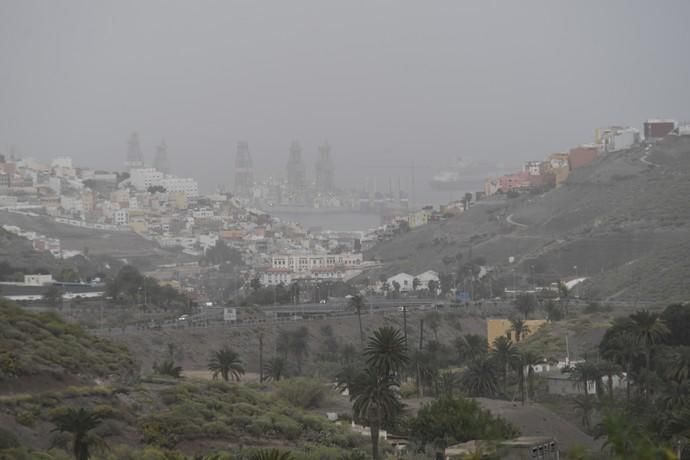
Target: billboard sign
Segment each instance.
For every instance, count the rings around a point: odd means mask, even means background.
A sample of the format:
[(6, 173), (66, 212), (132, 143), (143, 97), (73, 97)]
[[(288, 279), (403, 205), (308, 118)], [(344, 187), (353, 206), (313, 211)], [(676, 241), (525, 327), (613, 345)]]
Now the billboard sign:
[(456, 292), (456, 301), (466, 302), (471, 300), (470, 293), (466, 292)]

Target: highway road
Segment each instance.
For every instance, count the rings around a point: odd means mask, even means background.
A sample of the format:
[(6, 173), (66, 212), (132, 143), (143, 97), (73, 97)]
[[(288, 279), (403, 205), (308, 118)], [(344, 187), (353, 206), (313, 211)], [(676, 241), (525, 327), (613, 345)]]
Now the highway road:
[[(345, 301), (322, 304), (318, 303), (251, 307), (264, 313), (264, 317), (246, 318), (232, 322), (223, 320), (223, 307), (211, 308), (204, 312), (188, 316), (185, 320), (169, 319), (154, 324), (145, 322), (118, 327), (91, 329), (92, 333), (103, 335), (118, 335), (147, 330), (170, 330), (196, 328), (241, 328), (280, 323), (296, 323), (327, 318), (349, 318), (358, 316), (347, 305)], [(444, 310), (450, 308), (451, 302), (440, 299), (397, 299), (369, 298), (366, 303), (366, 310), (362, 315), (381, 314), (402, 314), (401, 307), (406, 306), (408, 312), (430, 311), (436, 309)], [(504, 316), (513, 310), (512, 302), (508, 300), (496, 301), (485, 301), (480, 305), (472, 303), (469, 308), (482, 308), (485, 314)], [(650, 306), (654, 303), (645, 301), (631, 302), (601, 300), (600, 304), (621, 307), (629, 311)], [(585, 306), (587, 302), (574, 300), (570, 302), (571, 308), (579, 308)]]

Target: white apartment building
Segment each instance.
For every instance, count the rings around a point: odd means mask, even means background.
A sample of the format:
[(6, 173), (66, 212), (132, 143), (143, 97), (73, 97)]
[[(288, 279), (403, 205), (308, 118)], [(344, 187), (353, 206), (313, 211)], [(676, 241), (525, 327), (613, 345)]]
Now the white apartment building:
[(523, 168), (524, 171), (529, 173), (529, 175), (534, 176), (539, 176), (541, 173), (542, 166), (542, 162), (537, 160), (532, 160), (526, 162)]
[(40, 286), (53, 283), (53, 279), (51, 274), (33, 274), (29, 275), (24, 275), (24, 285)]
[(172, 176), (169, 176), (159, 181), (157, 185), (161, 185), (170, 193), (183, 193), (188, 198), (195, 198), (199, 196), (198, 184), (197, 181), (191, 178), (180, 178)]
[(306, 273), (321, 269), (340, 267), (347, 269), (351, 269), (358, 268), (362, 263), (363, 259), (361, 253), (342, 253), (340, 254), (281, 254), (272, 256), (272, 262), (271, 267), (274, 269), (284, 269), (298, 273)]
[(214, 213), (213, 209), (212, 209), (205, 207), (204, 208), (196, 209), (192, 211), (192, 216), (195, 218), (212, 218), (214, 217)]
[(605, 152), (613, 152), (627, 149), (640, 142), (640, 133), (637, 129), (629, 127), (623, 128), (612, 127), (601, 131), (601, 143)]
[(269, 269), (261, 274), (261, 284), (265, 286), (276, 286), (280, 284), (287, 285), (291, 284), (294, 276), (294, 273), (286, 269)]
[(69, 212), (83, 212), (83, 201), (81, 196), (72, 196), (60, 195), (60, 206), (65, 210)]
[(130, 170), (130, 183), (138, 190), (146, 190), (152, 186), (159, 185), (164, 176), (164, 174), (153, 168), (136, 168)]
[(113, 222), (114, 224), (119, 226), (123, 225), (127, 225), (129, 220), (129, 214), (127, 209), (118, 209), (113, 212)]
[(152, 186), (162, 186), (169, 193), (182, 193), (188, 198), (198, 197), (199, 193), (198, 188), (198, 184), (193, 178), (181, 178), (173, 176), (166, 176), (159, 171), (153, 168), (136, 168), (130, 170), (130, 183), (138, 190), (146, 190)]
[(59, 157), (52, 160), (51, 167), (56, 176), (61, 177), (75, 177), (75, 171), (73, 167), (72, 159), (68, 157)]

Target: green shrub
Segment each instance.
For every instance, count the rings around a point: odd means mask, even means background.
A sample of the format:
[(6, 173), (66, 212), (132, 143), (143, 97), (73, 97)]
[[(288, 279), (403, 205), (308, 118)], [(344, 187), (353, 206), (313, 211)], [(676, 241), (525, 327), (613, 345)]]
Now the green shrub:
[(400, 394), (403, 399), (407, 399), (409, 398), (416, 397), (418, 393), (417, 387), (414, 382), (406, 382), (401, 384), (400, 389)]
[(69, 407), (63, 405), (59, 406), (58, 406), (51, 409), (47, 412), (47, 418), (52, 420), (67, 413), (69, 411)]
[(106, 404), (98, 404), (93, 409), (94, 414), (102, 419), (109, 418), (117, 418), (119, 415), (117, 411), (111, 406)]
[(0, 428), (0, 450), (12, 448), (19, 447), (19, 442), (15, 435), (11, 432), (3, 428)]
[(289, 440), (293, 440), (297, 439), (302, 432), (302, 428), (298, 422), (289, 417), (282, 415), (278, 415), (273, 421), (273, 428), (287, 439)]
[(204, 423), (201, 428), (201, 432), (205, 435), (213, 438), (222, 437), (228, 436), (232, 434), (231, 428), (226, 424), (222, 422), (216, 421)]
[(29, 427), (33, 427), (36, 421), (36, 416), (33, 412), (29, 411), (22, 411), (17, 414), (15, 418), (18, 423), (25, 426)]
[(320, 407), (326, 399), (328, 394), (328, 390), (326, 384), (319, 380), (302, 377), (277, 382), (277, 396), (296, 406), (306, 409), (311, 409)]

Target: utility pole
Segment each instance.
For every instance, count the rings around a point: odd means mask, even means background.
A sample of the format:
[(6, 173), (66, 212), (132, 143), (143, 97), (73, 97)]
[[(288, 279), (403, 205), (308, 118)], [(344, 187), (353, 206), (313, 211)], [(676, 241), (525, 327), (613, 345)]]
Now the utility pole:
[(403, 313), (403, 323), (404, 337), (406, 348), (408, 344), (407, 329), (407, 319), (406, 317), (407, 307), (405, 306), (402, 307)]
[(422, 351), (423, 349), (424, 329), (424, 320), (422, 319), (420, 319), (420, 332), (419, 347), (419, 351)]
[[(417, 360), (417, 382), (418, 396), (420, 400), (423, 396), (423, 383), (421, 374), (421, 370), (419, 360)], [(421, 352), (423, 347), (423, 332), (424, 328), (423, 326), (424, 320), (420, 318), (420, 332), (419, 351), (418, 355), (421, 356)]]
[(260, 383), (262, 383), (264, 379), (263, 372), (263, 331), (260, 330), (258, 334), (259, 346), (259, 373)]

